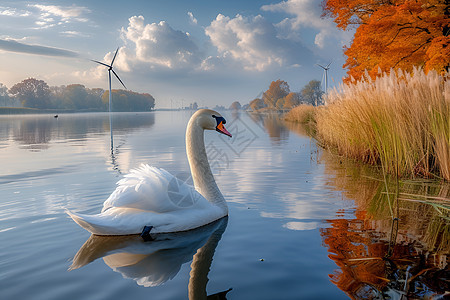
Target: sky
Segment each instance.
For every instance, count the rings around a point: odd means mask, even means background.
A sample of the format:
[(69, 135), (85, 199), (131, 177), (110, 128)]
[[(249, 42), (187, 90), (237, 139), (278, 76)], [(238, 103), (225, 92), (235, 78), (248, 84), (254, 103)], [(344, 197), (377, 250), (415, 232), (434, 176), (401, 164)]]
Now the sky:
[[(311, 79), (322, 81), (324, 72), (317, 64), (326, 65), (332, 61), (328, 75), (329, 87), (338, 85), (347, 71), (341, 67), (344, 63), (343, 46), (350, 43), (353, 33), (338, 30), (330, 18), (321, 18), (321, 0), (226, 0), (146, 0), (110, 1), (106, 0), (40, 1), (1, 0), (0, 5), (0, 82), (9, 88), (23, 80), (31, 77), (45, 81), (50, 86), (82, 84), (89, 88), (108, 88), (108, 70), (90, 60), (95, 60), (110, 63), (115, 51), (119, 48), (114, 64), (114, 69), (128, 88), (136, 92), (149, 93), (156, 99), (156, 108), (165, 108), (185, 106), (195, 101), (201, 106), (229, 105), (236, 100), (245, 105), (268, 89), (271, 82), (280, 79), (288, 83), (292, 92), (299, 92)], [(122, 88), (118, 80), (113, 80), (112, 88)]]

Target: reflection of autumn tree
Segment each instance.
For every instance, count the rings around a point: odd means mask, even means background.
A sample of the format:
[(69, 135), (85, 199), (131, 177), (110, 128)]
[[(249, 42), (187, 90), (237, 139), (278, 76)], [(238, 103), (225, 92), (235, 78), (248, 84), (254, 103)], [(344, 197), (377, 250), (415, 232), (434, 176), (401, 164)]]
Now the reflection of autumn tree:
[(383, 244), (377, 243), (373, 243), (369, 231), (365, 231), (366, 228), (363, 213), (358, 219), (352, 220), (341, 219), (333, 220), (329, 220), (331, 227), (327, 228), (321, 229), (321, 233), (324, 243), (327, 247), (329, 252), (329, 256), (337, 265), (340, 269), (340, 271), (330, 275), (331, 281), (342, 290), (351, 295), (356, 293), (367, 284), (381, 290), (386, 284), (384, 277), (384, 263), (380, 263), (381, 259), (377, 259), (365, 261), (359, 261), (355, 259), (374, 257), (380, 258), (384, 256), (386, 250)]
[(345, 30), (352, 27), (357, 27), (351, 46), (344, 50), (348, 60), (344, 66), (349, 69), (348, 74), (358, 80), (363, 75), (366, 68), (372, 77), (377, 75), (379, 68), (383, 71), (388, 71), (392, 68), (400, 68), (407, 71), (412, 71), (412, 66), (420, 66), (428, 70), (447, 71), (450, 65), (450, 13), (448, 0), (406, 0), (386, 1), (378, 0), (374, 1), (368, 0), (327, 0), (322, 3), (325, 14), (333, 18), (339, 28)]
[(282, 141), (287, 139), (289, 135), (289, 131), (286, 127), (283, 120), (282, 120), (278, 114), (269, 114), (263, 118), (263, 124), (269, 135), (272, 141), (278, 143)]
[(443, 294), (450, 288), (450, 284), (446, 280), (450, 274), (448, 269), (435, 267), (437, 256), (427, 255), (414, 241), (394, 245), (392, 257), (385, 258), (389, 248), (388, 237), (386, 233), (374, 230), (372, 222), (364, 212), (356, 212), (356, 219), (347, 219), (327, 220), (331, 227), (320, 229), (324, 245), (328, 248), (329, 256), (340, 269), (329, 276), (330, 280), (340, 289), (345, 292), (353, 299), (391, 299), (395, 295), (399, 296), (403, 294), (412, 299), (421, 298), (427, 294)]
[[(381, 295), (392, 299), (393, 295), (399, 297), (403, 293), (412, 299), (423, 298), (433, 293), (442, 294), (450, 289), (450, 283), (444, 278), (449, 278), (450, 272), (447, 260), (450, 247), (448, 238), (450, 223), (438, 213), (431, 205), (415, 200), (414, 197), (424, 198), (449, 199), (450, 189), (447, 184), (427, 183), (422, 181), (418, 184), (411, 180), (398, 183), (399, 198), (393, 199), (395, 193), (390, 193), (395, 215), (399, 217), (398, 230), (393, 226), (384, 181), (375, 179), (379, 176), (370, 167), (323, 152), (321, 159), (325, 166), (325, 172), (330, 175), (329, 186), (343, 193), (347, 199), (352, 199), (356, 206), (354, 217), (345, 217), (349, 211), (338, 211), (335, 219), (326, 221), (330, 225), (321, 230), (322, 241), (329, 253), (329, 257), (336, 263), (339, 269), (329, 276), (331, 281), (353, 299), (383, 299)], [(395, 234), (392, 240), (392, 256), (385, 258), (388, 252), (392, 227)], [(395, 186), (388, 181), (389, 191), (395, 191)]]

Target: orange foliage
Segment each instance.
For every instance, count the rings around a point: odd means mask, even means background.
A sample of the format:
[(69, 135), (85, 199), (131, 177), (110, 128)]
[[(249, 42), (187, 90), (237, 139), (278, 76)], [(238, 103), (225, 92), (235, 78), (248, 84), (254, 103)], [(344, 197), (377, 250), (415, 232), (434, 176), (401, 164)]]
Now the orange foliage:
[(349, 47), (345, 47), (345, 53), (347, 60), (343, 67), (349, 68), (347, 81), (352, 78), (360, 80), (366, 69), (373, 79), (381, 71), (386, 72), (393, 68), (400, 68), (406, 71), (412, 71), (414, 66), (423, 67), (426, 71), (435, 70), (439, 72), (448, 71), (450, 64), (450, 12), (447, 0), (331, 0), (325, 0), (322, 5), (326, 15), (332, 17), (339, 28), (345, 30), (351, 27), (357, 27), (352, 43)]

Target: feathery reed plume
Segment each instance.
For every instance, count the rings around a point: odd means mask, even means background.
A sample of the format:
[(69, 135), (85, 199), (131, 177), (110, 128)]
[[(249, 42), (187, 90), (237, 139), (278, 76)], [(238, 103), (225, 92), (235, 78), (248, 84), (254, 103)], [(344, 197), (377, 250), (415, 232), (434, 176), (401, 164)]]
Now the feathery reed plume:
[(440, 177), (450, 181), (450, 82), (448, 73), (442, 76), (431, 70), (426, 75), (422, 69), (415, 68), (411, 74), (400, 70), (392, 71), (372, 81), (368, 75), (361, 81), (347, 85), (341, 85), (339, 90), (335, 89), (328, 94), (325, 101), (328, 105), (316, 111), (315, 115), (317, 130), (317, 138), (325, 147), (336, 148), (340, 154), (359, 159), (372, 164), (380, 163), (386, 172), (398, 176)]

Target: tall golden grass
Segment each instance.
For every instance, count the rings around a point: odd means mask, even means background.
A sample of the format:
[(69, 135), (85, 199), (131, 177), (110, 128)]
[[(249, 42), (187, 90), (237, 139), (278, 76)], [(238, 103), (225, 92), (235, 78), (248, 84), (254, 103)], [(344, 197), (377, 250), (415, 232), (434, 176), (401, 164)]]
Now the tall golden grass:
[(302, 104), (296, 107), (295, 107), (285, 114), (284, 119), (287, 121), (300, 123), (304, 128), (306, 133), (310, 135), (315, 136), (316, 125), (315, 124), (315, 114), (316, 108), (311, 105)]
[(448, 73), (442, 76), (433, 71), (426, 73), (420, 69), (415, 69), (411, 74), (400, 70), (391, 72), (372, 81), (368, 75), (364, 80), (348, 85), (342, 85), (328, 94), (325, 100), (327, 105), (315, 111), (314, 115), (316, 123), (316, 138), (326, 147), (337, 149), (340, 154), (359, 159), (372, 164), (380, 164), (385, 172), (399, 176), (440, 177), (450, 181), (450, 82)]

